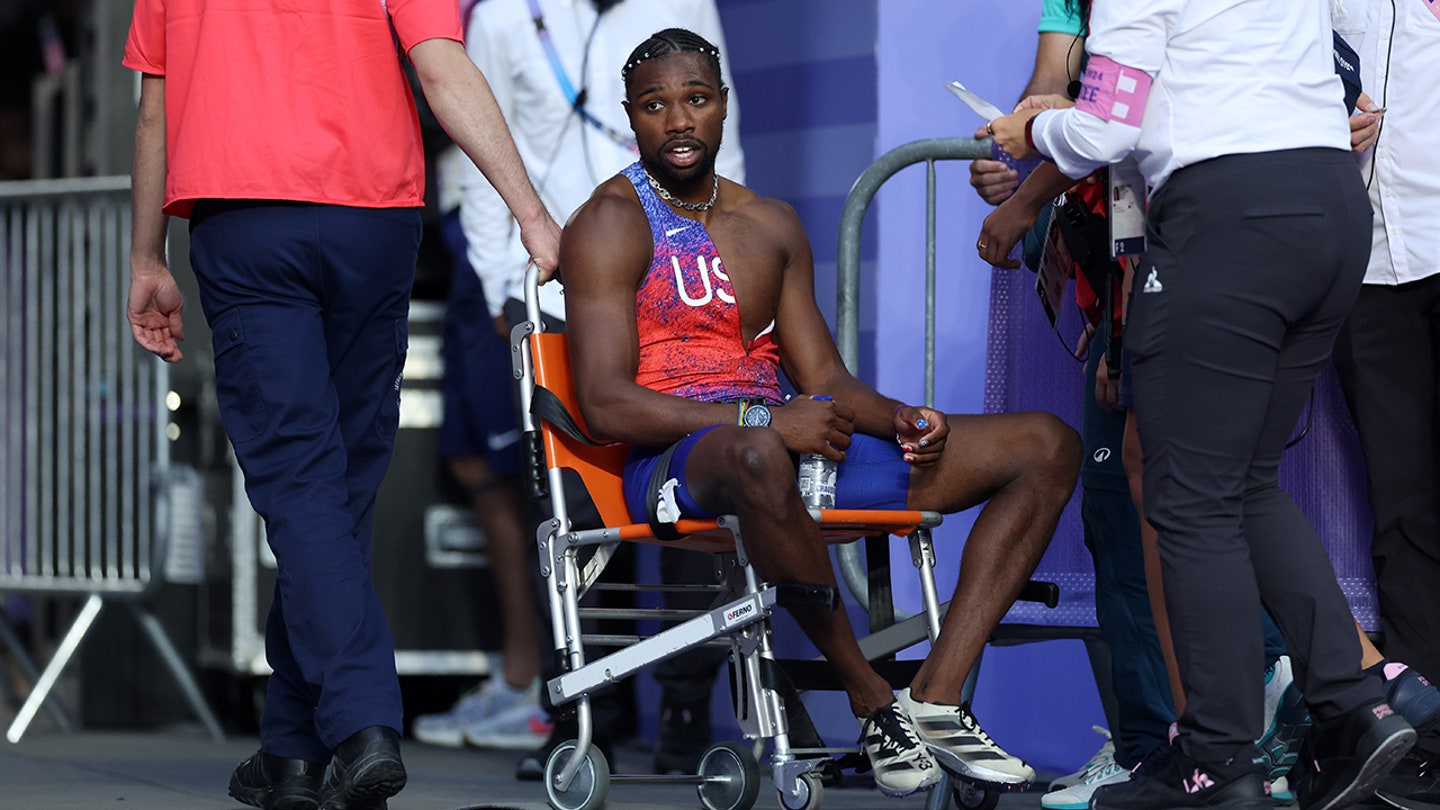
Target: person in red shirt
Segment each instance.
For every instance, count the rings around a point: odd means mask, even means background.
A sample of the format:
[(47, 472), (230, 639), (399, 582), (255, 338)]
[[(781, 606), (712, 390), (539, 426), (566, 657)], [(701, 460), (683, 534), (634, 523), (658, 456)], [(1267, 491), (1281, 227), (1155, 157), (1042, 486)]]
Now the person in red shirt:
[(264, 519), (277, 563), (277, 583), (266, 631), (270, 678), (258, 752), (237, 767), (229, 784), (232, 797), (259, 808), (380, 809), (407, 781), (397, 742), (403, 715), (390, 633), (368, 574), (375, 494), (391, 457), (407, 337), (407, 307), (420, 237), (424, 166), (416, 107), (401, 65), (408, 58), (439, 121), (503, 196), (519, 223), (524, 244), (546, 279), (557, 267), (559, 229), (533, 190), (486, 80), (464, 53), (458, 4), (451, 0), (313, 0), (285, 6), (208, 0), (137, 0), (123, 63), (143, 74), (133, 167), (133, 227), (128, 315), (137, 343), (170, 362), (181, 358), (183, 302), (165, 257), (168, 216), (189, 217), (191, 263), (213, 339), (218, 404), (255, 509)]

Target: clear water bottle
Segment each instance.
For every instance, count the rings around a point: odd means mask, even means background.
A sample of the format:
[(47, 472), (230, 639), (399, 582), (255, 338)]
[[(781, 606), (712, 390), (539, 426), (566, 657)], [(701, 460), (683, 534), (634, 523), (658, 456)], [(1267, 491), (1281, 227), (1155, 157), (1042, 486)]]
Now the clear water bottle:
[[(802, 500), (808, 508), (820, 510), (833, 509), (835, 505), (837, 462), (819, 454), (805, 454), (800, 457), (798, 477), (798, 484)], [(831, 397), (822, 395), (813, 399), (830, 401)]]

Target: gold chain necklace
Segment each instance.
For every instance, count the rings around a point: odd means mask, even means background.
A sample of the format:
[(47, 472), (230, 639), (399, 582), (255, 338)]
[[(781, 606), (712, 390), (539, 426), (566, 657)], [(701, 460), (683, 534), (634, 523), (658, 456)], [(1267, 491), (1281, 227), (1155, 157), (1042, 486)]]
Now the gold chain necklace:
[(710, 197), (708, 201), (701, 203), (693, 203), (679, 199), (673, 195), (658, 182), (647, 170), (642, 167), (649, 184), (661, 198), (671, 204), (688, 211), (706, 211), (713, 207), (717, 199), (718, 193), (718, 174), (713, 175), (714, 180)]

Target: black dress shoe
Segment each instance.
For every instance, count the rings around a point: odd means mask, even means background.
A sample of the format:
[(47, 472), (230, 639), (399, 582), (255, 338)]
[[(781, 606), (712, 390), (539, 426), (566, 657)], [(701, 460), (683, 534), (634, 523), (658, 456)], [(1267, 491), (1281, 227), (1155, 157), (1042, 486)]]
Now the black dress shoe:
[(372, 726), (355, 733), (338, 746), (328, 768), (320, 794), (320, 810), (384, 810), (387, 799), (400, 791), (406, 785), (407, 777), (400, 755), (398, 733), (386, 726)]
[(234, 769), (229, 786), (229, 795), (242, 803), (267, 810), (314, 810), (318, 807), (320, 786), (324, 765), (301, 759), (289, 759), (257, 752)]

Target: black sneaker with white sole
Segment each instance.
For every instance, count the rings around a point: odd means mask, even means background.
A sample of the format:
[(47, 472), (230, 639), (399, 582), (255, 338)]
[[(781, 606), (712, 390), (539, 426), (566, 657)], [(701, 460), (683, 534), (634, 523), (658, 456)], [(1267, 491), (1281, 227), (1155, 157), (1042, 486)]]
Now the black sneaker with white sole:
[(1337, 718), (1316, 722), (1302, 744), (1300, 758), (1290, 776), (1291, 785), (1303, 810), (1337, 810), (1371, 798), (1375, 790), (1416, 742), (1414, 728), (1386, 702), (1381, 701), (1354, 708)]
[(892, 701), (861, 721), (861, 733), (859, 741), (870, 761), (876, 786), (883, 794), (892, 797), (903, 797), (934, 786), (941, 779), (941, 772), (914, 730), (911, 721), (898, 701)]
[(916, 730), (942, 768), (956, 777), (964, 780), (1007, 789), (1021, 789), (1035, 779), (1035, 771), (1022, 760), (1005, 752), (982, 729), (967, 705), (931, 703), (915, 700), (907, 689), (900, 692), (900, 701), (913, 721)]
[(1223, 762), (1202, 762), (1193, 759), (1175, 746), (1161, 766), (1144, 777), (1096, 788), (1090, 799), (1090, 810), (1140, 810), (1204, 808), (1230, 810), (1272, 810), (1272, 801), (1266, 786), (1266, 762), (1254, 748)]

